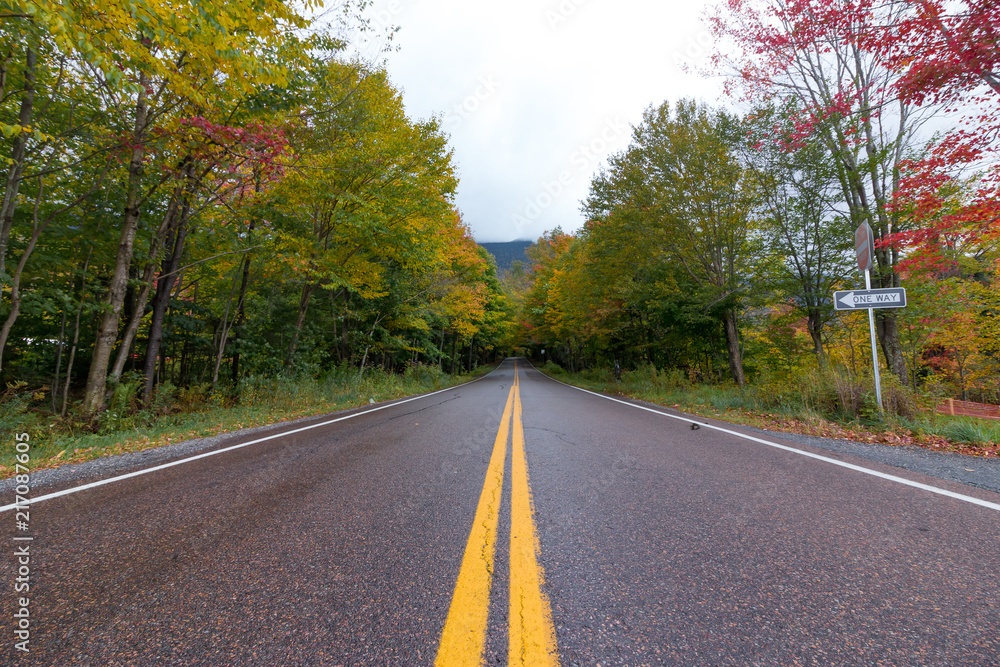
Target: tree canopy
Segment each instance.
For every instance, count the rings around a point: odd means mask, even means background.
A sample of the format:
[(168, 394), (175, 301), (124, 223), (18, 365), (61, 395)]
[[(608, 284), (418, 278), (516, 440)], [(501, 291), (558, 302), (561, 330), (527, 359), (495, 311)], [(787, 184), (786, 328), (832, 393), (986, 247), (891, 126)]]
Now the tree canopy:
[[(346, 57), (344, 40), (312, 23), (312, 5), (271, 0), (262, 3), (50, 2), (3, 3), (0, 115), (5, 173), (0, 232), (0, 277), (3, 281), (0, 367), (7, 380), (45, 384), (56, 412), (97, 416), (119, 382), (138, 382), (148, 404), (160, 386), (220, 385), (237, 387), (246, 376), (325, 371), (339, 365), (401, 367), (416, 363), (437, 364), (452, 372), (488, 359), (510, 343), (509, 304), (490, 257), (475, 244), (453, 200), (458, 178), (446, 137), (437, 119), (412, 119), (406, 115), (400, 94), (381, 67)], [(343, 12), (357, 15), (359, 8), (345, 3)]]

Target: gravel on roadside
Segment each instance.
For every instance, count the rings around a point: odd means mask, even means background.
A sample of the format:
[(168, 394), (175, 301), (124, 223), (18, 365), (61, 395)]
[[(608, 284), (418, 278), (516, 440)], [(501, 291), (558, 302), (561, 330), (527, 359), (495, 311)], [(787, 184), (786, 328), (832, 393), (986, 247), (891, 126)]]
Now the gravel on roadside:
[(938, 478), (962, 483), (1000, 493), (1000, 459), (975, 457), (951, 452), (938, 452), (915, 446), (896, 446), (877, 443), (864, 443), (846, 440), (829, 439), (806, 435), (769, 431), (747, 426), (738, 426), (743, 430), (814, 447), (854, 456), (875, 462), (893, 466)]
[[(951, 452), (940, 452), (915, 446), (898, 446), (879, 443), (868, 443), (767, 430), (740, 424), (731, 424), (732, 428), (760, 436), (777, 439), (853, 456), (877, 463), (888, 465), (923, 474), (940, 479), (957, 482), (995, 492), (1000, 492), (1000, 459), (975, 457)], [(648, 406), (677, 413), (694, 422), (705, 421), (705, 417), (689, 415), (680, 411), (644, 401), (635, 401)], [(712, 421), (723, 421), (714, 417)]]
[[(213, 436), (182, 441), (166, 445), (123, 454), (99, 457), (87, 461), (31, 471), (31, 485), (34, 495), (37, 490), (56, 485), (68, 485), (75, 482), (86, 483), (153, 466), (215, 449), (220, 449), (237, 441), (255, 435), (264, 436), (283, 428), (289, 429), (326, 418), (333, 414), (340, 416), (361, 408), (351, 408), (339, 412), (300, 418), (295, 420), (238, 430)], [(0, 480), (0, 494), (15, 488), (15, 477)]]

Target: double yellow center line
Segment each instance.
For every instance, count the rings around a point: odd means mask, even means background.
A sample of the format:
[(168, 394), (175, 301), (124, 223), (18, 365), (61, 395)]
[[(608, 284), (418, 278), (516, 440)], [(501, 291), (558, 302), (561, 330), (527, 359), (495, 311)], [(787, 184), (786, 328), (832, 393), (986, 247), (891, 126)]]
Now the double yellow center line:
[(515, 362), (514, 381), (508, 396), (449, 610), (435, 663), (435, 667), (478, 666), (483, 664), (491, 585), (494, 571), (494, 556), (508, 440), (512, 424), (510, 575), (510, 596), (508, 664), (538, 667), (559, 666), (556, 638), (549, 602), (542, 590), (543, 572), (537, 561), (538, 544), (525, 454), (517, 367)]

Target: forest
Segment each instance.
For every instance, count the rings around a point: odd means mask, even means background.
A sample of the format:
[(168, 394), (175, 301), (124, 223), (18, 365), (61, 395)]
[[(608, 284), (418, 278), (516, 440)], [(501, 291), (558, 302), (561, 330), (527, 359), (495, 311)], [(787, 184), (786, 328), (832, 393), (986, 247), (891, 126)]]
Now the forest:
[[(0, 373), (5, 384), (0, 422), (27, 410), (98, 432), (126, 414), (206, 401), (235, 406), (270, 382), (334, 382), (376, 374), (463, 374), (515, 352), (566, 370), (622, 368), (713, 384), (786, 386), (822, 375), (830, 382), (852, 382), (872, 374), (866, 313), (834, 311), (831, 292), (864, 286), (854, 259), (853, 230), (867, 222), (877, 236), (873, 287), (906, 287), (908, 307), (877, 311), (879, 362), (894, 386), (913, 392), (1000, 403), (1000, 287), (997, 283), (1000, 102), (1000, 12), (990, 0), (734, 0), (716, 5), (706, 18), (717, 47), (706, 75), (725, 77), (729, 102), (724, 108), (689, 99), (654, 101), (634, 124), (631, 144), (593, 176), (580, 231), (551, 230), (527, 249), (528, 259), (498, 273), (495, 260), (473, 238), (454, 201), (460, 175), (439, 118), (411, 119), (384, 68), (349, 56), (347, 32), (317, 20), (319, 4), (264, 0), (252, 4), (215, 2), (0, 0), (0, 126), (5, 183), (0, 208)], [(364, 1), (337, 5), (334, 14), (364, 30)]]
[(522, 335), (551, 362), (568, 370), (613, 366), (671, 373), (687, 381), (771, 387), (776, 392), (817, 382), (857, 384), (873, 374), (866, 312), (834, 311), (832, 291), (865, 288), (855, 256), (854, 229), (868, 222), (876, 237), (872, 287), (905, 287), (909, 306), (875, 311), (880, 365), (890, 385), (917, 393), (997, 403), (1000, 399), (1000, 290), (996, 280), (1000, 231), (997, 153), (1000, 130), (1000, 10), (991, 2), (808, 0), (737, 0), (719, 4), (709, 17), (716, 48), (709, 74), (725, 77), (732, 104), (724, 109), (685, 99), (650, 106), (634, 128), (630, 145), (594, 176), (583, 209), (587, 222), (576, 234), (552, 229), (531, 249), (533, 272), (523, 302)]
[[(435, 366), (449, 374), (496, 358), (507, 344), (513, 319), (490, 256), (475, 243), (453, 200), (458, 178), (447, 138), (436, 119), (414, 120), (406, 116), (401, 95), (380, 67), (347, 57), (340, 23), (320, 23), (317, 3), (239, 3), (142, 0), (126, 3), (29, 0), (1, 3), (0, 115), (5, 173), (0, 232), (1, 317), (0, 370), (8, 389), (4, 399), (30, 394), (34, 409), (94, 424), (111, 402), (132, 410), (182, 391), (238, 395), (242, 382), (267, 377), (316, 377), (337, 369), (401, 371), (410, 366)], [(335, 7), (349, 21), (364, 28), (363, 3)]]

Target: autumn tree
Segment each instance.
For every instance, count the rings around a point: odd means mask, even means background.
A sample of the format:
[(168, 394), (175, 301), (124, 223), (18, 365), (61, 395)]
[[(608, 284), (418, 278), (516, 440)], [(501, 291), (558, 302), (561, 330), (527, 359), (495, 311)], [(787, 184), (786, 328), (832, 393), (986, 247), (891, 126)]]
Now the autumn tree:
[(632, 230), (630, 252), (651, 253), (653, 261), (676, 265), (697, 290), (706, 310), (717, 313), (723, 329), (732, 380), (741, 385), (745, 382), (738, 324), (740, 305), (752, 276), (752, 204), (755, 186), (736, 155), (735, 144), (742, 140), (737, 118), (691, 101), (681, 101), (672, 109), (668, 103), (645, 111), (642, 124), (635, 129), (632, 143), (624, 154), (612, 161), (609, 172), (596, 178), (585, 207), (588, 217), (601, 224), (620, 208)]
[[(829, 2), (825, 0), (736, 0), (718, 8), (711, 17), (712, 29), (720, 45), (735, 45), (731, 51), (722, 46), (715, 56), (716, 68), (730, 75), (729, 87), (756, 101), (793, 101), (799, 111), (793, 139), (811, 137), (819, 141), (831, 159), (844, 202), (844, 214), (854, 227), (868, 221), (879, 241), (903, 230), (907, 221), (892, 205), (899, 187), (903, 162), (913, 152), (917, 131), (923, 119), (921, 110), (899, 93), (900, 74), (883, 50), (872, 46), (870, 38), (877, 26), (892, 26), (908, 19), (910, 6), (902, 2), (875, 4), (863, 0)], [(882, 309), (876, 314), (879, 342), (891, 370), (905, 383), (907, 376), (906, 359), (900, 344), (896, 312)], [(878, 243), (876, 284), (881, 287), (899, 287), (901, 282), (896, 268), (900, 259), (899, 249)]]
[(766, 107), (755, 110), (744, 120), (748, 139), (741, 144), (741, 152), (752, 178), (757, 181), (758, 202), (761, 212), (761, 234), (772, 261), (768, 275), (778, 297), (785, 296), (798, 312), (804, 315), (816, 358), (824, 365), (823, 328), (834, 316), (830, 294), (842, 284), (850, 284), (855, 274), (856, 266), (851, 255), (853, 231), (844, 216), (840, 215), (842, 193), (837, 186), (833, 161), (820, 142), (811, 136), (792, 139), (794, 107)]
[(1000, 238), (1000, 119), (1000, 90), (996, 44), (1000, 38), (1000, 14), (991, 3), (975, 2), (941, 3), (930, 0), (909, 3), (910, 14), (894, 39), (883, 39), (877, 30), (871, 37), (872, 43), (881, 47), (901, 76), (897, 86), (901, 97), (919, 105), (947, 106), (959, 122), (937, 136), (925, 154), (904, 162), (900, 186), (894, 205), (914, 221), (913, 228), (901, 230), (886, 241), (905, 250), (917, 250), (922, 262), (936, 261), (942, 271), (957, 268), (947, 256), (949, 245), (991, 244)]
[(512, 307), (485, 252), (476, 245), (453, 203), (458, 174), (438, 119), (414, 120), (406, 116), (400, 94), (381, 69), (344, 58), (342, 38), (313, 31), (303, 8), (276, 1), (245, 7), (152, 1), (84, 3), (28, 0), (2, 5), (5, 21), (0, 26), (0, 123), (4, 177), (0, 233), (0, 359), (6, 379), (28, 379), (52, 387), (52, 412), (66, 413), (75, 392), (83, 388), (82, 413), (98, 423), (109, 388), (126, 397), (137, 388), (148, 407), (162, 385), (216, 385), (229, 375), (236, 390), (247, 374), (320, 374), (333, 365), (401, 369), (404, 364), (448, 362), (449, 371), (501, 352), (510, 344)]
[(169, 6), (148, 4), (119, 9), (109, 31), (108, 16), (89, 6), (80, 6), (75, 17), (86, 40), (113, 39), (106, 48), (118, 68), (127, 73), (129, 81), (118, 89), (117, 106), (129, 109), (129, 126), (122, 143), (127, 147), (127, 181), (118, 248), (91, 362), (83, 408), (86, 413), (94, 414), (102, 408), (110, 357), (117, 338), (129, 267), (133, 259), (134, 243), (142, 211), (144, 185), (148, 188), (145, 169), (154, 129), (171, 120), (167, 114), (178, 105), (203, 100), (220, 86), (236, 98), (250, 94), (256, 86), (280, 83), (286, 75), (284, 67), (274, 65), (267, 56), (289, 37), (289, 29), (304, 26), (307, 22), (289, 6), (276, 1), (264, 6), (212, 5)]
[[(897, 0), (909, 10), (905, 20), (884, 31), (873, 30), (869, 38), (884, 48), (889, 55), (891, 65), (904, 73), (898, 87), (904, 96), (919, 103), (929, 96), (941, 100), (958, 101), (968, 94), (976, 94), (984, 85), (1000, 96), (1000, 52), (995, 48), (1000, 34), (1000, 15), (994, 3), (984, 0), (962, 0), (958, 2), (945, 2), (941, 0)], [(995, 110), (987, 110), (988, 117), (997, 119)]]
[(558, 227), (539, 238), (527, 251), (530, 260), (531, 284), (523, 305), (524, 321), (531, 343), (542, 344), (558, 340), (558, 334), (554, 329), (561, 316), (560, 311), (561, 304), (555, 292), (556, 286), (555, 279), (560, 266), (574, 239), (573, 234), (566, 234)]
[(111, 165), (102, 152), (106, 136), (105, 121), (109, 112), (96, 92), (79, 85), (78, 63), (73, 56), (58, 49), (51, 33), (30, 5), (12, 7), (0, 27), (0, 47), (6, 55), (0, 64), (0, 129), (3, 133), (5, 173), (2, 203), (0, 207), (0, 278), (3, 282), (3, 306), (6, 317), (0, 337), (0, 362), (6, 350), (11, 332), (22, 312), (26, 297), (29, 302), (38, 294), (35, 290), (25, 289), (36, 250), (45, 253), (46, 236), (61, 220), (74, 215), (107, 183)]
[(285, 254), (300, 286), (299, 304), (285, 362), (291, 363), (313, 294), (320, 288), (344, 297), (349, 291), (372, 297), (382, 293), (387, 259), (410, 267), (422, 260), (420, 239), (431, 232), (436, 221), (453, 216), (451, 199), (456, 183), (449, 148), (436, 120), (412, 123), (405, 115), (401, 98), (381, 71), (372, 72), (332, 63), (317, 76), (312, 103), (299, 112), (300, 126), (292, 136), (297, 158), (288, 168), (289, 176), (282, 188)]

